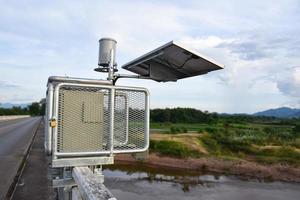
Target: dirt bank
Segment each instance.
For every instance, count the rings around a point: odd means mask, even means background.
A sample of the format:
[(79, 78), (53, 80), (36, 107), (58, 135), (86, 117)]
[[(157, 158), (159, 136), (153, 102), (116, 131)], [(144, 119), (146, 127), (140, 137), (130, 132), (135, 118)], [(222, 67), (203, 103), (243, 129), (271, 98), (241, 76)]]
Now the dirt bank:
[(243, 160), (235, 161), (224, 160), (213, 158), (201, 158), (193, 159), (195, 158), (183, 159), (161, 156), (151, 153), (142, 161), (135, 160), (131, 155), (124, 154), (115, 156), (115, 164), (138, 164), (143, 165), (154, 168), (171, 169), (182, 170), (186, 170), (198, 172), (207, 172), (248, 177), (262, 179), (270, 181), (281, 181), (296, 182), (300, 183), (300, 168), (295, 166), (279, 164), (275, 164), (267, 165), (262, 164)]

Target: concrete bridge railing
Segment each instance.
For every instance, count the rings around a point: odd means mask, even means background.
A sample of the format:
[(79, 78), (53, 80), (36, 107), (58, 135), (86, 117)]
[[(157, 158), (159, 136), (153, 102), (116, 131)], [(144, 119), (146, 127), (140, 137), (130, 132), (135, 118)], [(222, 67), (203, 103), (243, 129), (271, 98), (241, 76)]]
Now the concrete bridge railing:
[(4, 121), (16, 119), (25, 118), (30, 117), (30, 115), (11, 115), (7, 116), (0, 116), (0, 121)]

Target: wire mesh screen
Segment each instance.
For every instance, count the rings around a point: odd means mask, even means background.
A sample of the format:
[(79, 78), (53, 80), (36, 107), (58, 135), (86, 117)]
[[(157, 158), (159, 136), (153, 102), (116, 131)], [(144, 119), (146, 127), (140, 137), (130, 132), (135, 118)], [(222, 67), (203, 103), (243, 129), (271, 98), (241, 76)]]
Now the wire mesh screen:
[[(112, 142), (110, 136), (110, 96), (111, 88), (104, 88), (81, 85), (64, 85), (59, 88), (58, 94), (57, 137), (57, 152), (62, 153), (87, 153), (91, 152), (95, 153), (109, 153)], [(149, 109), (147, 103), (147, 93), (143, 90), (115, 88), (114, 126), (113, 149), (114, 153), (133, 152), (144, 150), (148, 144), (148, 122), (147, 109)]]
[(109, 138), (109, 99), (109, 89), (94, 87), (62, 86), (59, 91), (58, 114), (57, 141), (57, 152), (97, 152), (108, 151), (110, 143)]
[(114, 125), (114, 151), (130, 151), (139, 150), (143, 149), (147, 147), (147, 116), (146, 109), (147, 111), (146, 99), (147, 95), (145, 91), (128, 90), (116, 89), (115, 100)]

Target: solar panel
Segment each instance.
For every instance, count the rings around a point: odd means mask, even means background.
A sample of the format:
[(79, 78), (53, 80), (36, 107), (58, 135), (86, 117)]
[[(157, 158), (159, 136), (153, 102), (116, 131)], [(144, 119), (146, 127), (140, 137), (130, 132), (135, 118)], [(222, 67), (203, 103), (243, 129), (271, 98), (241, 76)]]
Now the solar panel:
[(195, 51), (191, 50), (176, 42), (172, 41), (128, 63), (123, 65), (122, 68), (130, 71), (140, 75), (154, 80), (159, 82), (176, 81), (180, 79), (191, 77), (208, 73), (208, 72), (216, 70), (223, 69), (224, 65), (220, 64), (213, 60), (206, 57)]

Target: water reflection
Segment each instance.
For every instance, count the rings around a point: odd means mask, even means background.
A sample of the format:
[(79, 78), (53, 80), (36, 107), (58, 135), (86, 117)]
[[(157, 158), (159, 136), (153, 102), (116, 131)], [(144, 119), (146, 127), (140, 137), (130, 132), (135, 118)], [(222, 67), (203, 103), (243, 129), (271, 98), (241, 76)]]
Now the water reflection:
[(163, 199), (173, 199), (171, 200), (181, 199), (196, 200), (201, 199), (205, 200), (212, 199), (210, 200), (242, 199), (249, 200), (262, 199), (266, 200), (293, 199), (299, 199), (300, 193), (300, 185), (287, 183), (278, 182), (266, 183), (260, 180), (246, 179), (241, 180), (240, 178), (231, 176), (226, 176), (218, 174), (210, 175), (203, 172), (196, 172), (158, 169), (139, 165), (132, 166), (126, 165), (115, 165), (105, 169), (104, 168), (105, 180), (105, 184), (119, 200), (140, 199), (146, 200)]
[(173, 186), (180, 187), (183, 192), (189, 192), (192, 187), (198, 186), (211, 187), (215, 186), (215, 184), (226, 181), (226, 176), (222, 176), (218, 174), (210, 175), (204, 174), (204, 172), (200, 172), (169, 169), (170, 170), (162, 169), (158, 169), (153, 167), (149, 167), (141, 165), (112, 165), (114, 166), (109, 166), (105, 168), (104, 173), (106, 177), (113, 178), (122, 180), (141, 181), (146, 181), (150, 183), (157, 182), (168, 182), (173, 184)]

